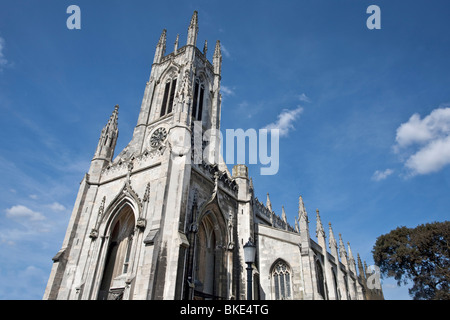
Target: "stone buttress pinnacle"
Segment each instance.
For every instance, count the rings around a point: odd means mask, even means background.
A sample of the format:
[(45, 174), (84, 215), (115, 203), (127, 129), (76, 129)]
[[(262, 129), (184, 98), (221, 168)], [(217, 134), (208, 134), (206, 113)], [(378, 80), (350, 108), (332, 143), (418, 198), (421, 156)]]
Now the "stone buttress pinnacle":
[(332, 248), (336, 248), (337, 250), (337, 243), (335, 238), (334, 235), (331, 224), (331, 222), (329, 222), (329, 245), (330, 249)]
[(270, 210), (270, 212), (274, 211), (272, 209), (271, 201), (270, 200), (269, 193), (267, 193), (266, 207)]
[(198, 12), (196, 11), (195, 10), (191, 19), (190, 24), (188, 28), (188, 32), (187, 45), (191, 45), (196, 46), (197, 37), (199, 28), (198, 27)]
[(220, 75), (221, 74), (222, 56), (221, 49), (221, 45), (219, 40), (216, 41), (215, 50), (213, 56), (213, 60), (214, 72), (216, 75)]
[(308, 218), (307, 214), (302, 197), (303, 196), (299, 196), (299, 207), (298, 209), (299, 221), (301, 217), (304, 217), (302, 218), (306, 220), (304, 221), (308, 221)]
[(320, 236), (325, 238), (325, 234), (323, 226), (320, 218), (319, 211), (320, 210), (316, 209), (316, 236), (318, 237)]
[(347, 254), (344, 244), (344, 242), (343, 242), (341, 233), (339, 233), (339, 252), (341, 256), (342, 257), (343, 257), (347, 258)]

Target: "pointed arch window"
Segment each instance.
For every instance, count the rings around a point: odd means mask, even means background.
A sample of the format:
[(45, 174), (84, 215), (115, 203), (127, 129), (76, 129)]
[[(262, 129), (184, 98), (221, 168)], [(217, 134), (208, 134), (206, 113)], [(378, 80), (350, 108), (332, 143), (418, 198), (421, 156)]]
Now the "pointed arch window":
[(322, 297), (323, 299), (327, 299), (325, 291), (325, 286), (323, 269), (319, 261), (317, 259), (315, 264), (316, 266), (317, 284), (317, 288), (318, 292)]
[(339, 287), (338, 289), (338, 284), (336, 272), (334, 268), (332, 268), (332, 272), (333, 280), (335, 295), (337, 300), (341, 300), (340, 291)]
[(164, 90), (163, 101), (161, 107), (160, 115), (161, 117), (172, 112), (173, 108), (173, 104), (175, 95), (175, 91), (177, 82), (177, 78), (173, 78), (175, 79), (168, 79), (165, 84)]
[(195, 79), (194, 93), (193, 100), (192, 117), (196, 120), (201, 121), (202, 119), (203, 106), (204, 96), (205, 86), (201, 83), (200, 83), (199, 79)]
[(285, 261), (279, 260), (275, 265), (272, 270), (271, 274), (273, 281), (274, 295), (276, 300), (282, 300), (291, 299), (291, 271), (289, 267)]

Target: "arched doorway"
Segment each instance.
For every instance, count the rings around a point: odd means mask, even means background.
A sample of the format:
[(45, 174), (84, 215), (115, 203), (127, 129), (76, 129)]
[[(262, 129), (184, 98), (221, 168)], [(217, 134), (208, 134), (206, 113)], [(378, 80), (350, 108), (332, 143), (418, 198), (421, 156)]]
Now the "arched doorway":
[(116, 217), (112, 222), (110, 230), (111, 230), (103, 274), (98, 297), (99, 300), (121, 300), (122, 298), (125, 287), (125, 276), (129, 271), (130, 256), (132, 247), (135, 225), (135, 218), (133, 210), (127, 203), (120, 210)]
[(195, 251), (194, 274), (194, 299), (222, 299), (226, 298), (227, 282), (226, 269), (225, 265), (226, 259), (226, 249), (224, 245), (225, 241), (225, 222), (212, 211), (208, 211), (201, 219), (198, 228)]
[(199, 227), (197, 247), (196, 282), (196, 286), (197, 290), (207, 295), (214, 295), (215, 290), (214, 279), (215, 271), (216, 239), (214, 231), (214, 227), (209, 217), (205, 217)]

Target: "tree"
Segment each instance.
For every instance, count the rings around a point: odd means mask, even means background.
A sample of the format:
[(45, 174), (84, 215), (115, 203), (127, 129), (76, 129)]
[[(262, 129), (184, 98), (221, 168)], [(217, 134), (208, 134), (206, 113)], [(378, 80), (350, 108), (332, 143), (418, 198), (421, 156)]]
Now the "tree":
[(412, 280), (414, 286), (409, 289), (409, 294), (416, 300), (450, 300), (450, 221), (437, 222), (419, 225), (415, 228), (399, 227), (384, 235), (378, 237), (372, 252), (375, 264), (380, 267), (381, 276), (395, 277), (398, 286), (406, 284), (408, 280)]

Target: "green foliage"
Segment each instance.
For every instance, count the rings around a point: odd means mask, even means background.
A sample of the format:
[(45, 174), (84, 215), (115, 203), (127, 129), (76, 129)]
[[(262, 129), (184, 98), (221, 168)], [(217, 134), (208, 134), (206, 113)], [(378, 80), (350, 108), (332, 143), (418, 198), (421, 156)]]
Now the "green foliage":
[(399, 227), (387, 234), (380, 236), (377, 240), (372, 252), (375, 264), (379, 266), (382, 276), (395, 277), (399, 286), (405, 284), (412, 279), (413, 287), (409, 289), (409, 293), (414, 299), (421, 300), (435, 299), (436, 300), (450, 300), (450, 221), (444, 222), (437, 222), (420, 225), (415, 228)]

